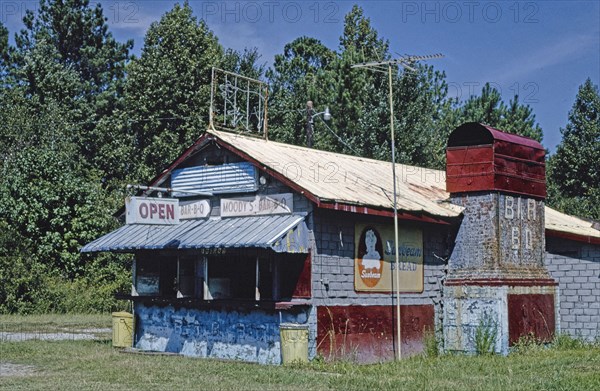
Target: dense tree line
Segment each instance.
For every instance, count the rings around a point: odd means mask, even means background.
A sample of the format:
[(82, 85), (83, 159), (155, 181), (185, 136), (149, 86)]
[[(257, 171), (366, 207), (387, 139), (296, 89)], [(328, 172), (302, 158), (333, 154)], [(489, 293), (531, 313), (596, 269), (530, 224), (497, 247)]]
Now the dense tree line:
[[(379, 35), (361, 9), (355, 6), (345, 17), (338, 48), (329, 48), (313, 37), (299, 37), (286, 45), (268, 70), (260, 62), (260, 54), (254, 47), (241, 52), (224, 48), (204, 21), (196, 19), (189, 4), (176, 5), (147, 29), (140, 57), (131, 56), (133, 41), (118, 42), (110, 32), (101, 5), (91, 6), (88, 0), (42, 0), (36, 12), (28, 11), (23, 20), (24, 28), (14, 35), (14, 45), (9, 45), (9, 32), (0, 22), (0, 282), (0, 312), (83, 311), (109, 311), (116, 306), (111, 293), (129, 286), (130, 257), (109, 255), (83, 256), (77, 251), (84, 244), (119, 225), (112, 215), (122, 204), (126, 183), (147, 183), (207, 128), (211, 66), (215, 66), (268, 81), (271, 89), (269, 108), (270, 138), (300, 145), (305, 145), (305, 102), (312, 99), (320, 111), (327, 105), (334, 115), (330, 124), (315, 120), (315, 148), (390, 160), (387, 75), (351, 67), (359, 62), (392, 58), (388, 41)], [(506, 105), (497, 90), (486, 85), (479, 95), (460, 102), (449, 96), (445, 74), (430, 65), (413, 64), (414, 72), (394, 68), (393, 83), (399, 162), (443, 169), (447, 134), (463, 121), (478, 121), (541, 140), (542, 132), (530, 107), (520, 103), (517, 95)], [(581, 88), (563, 134), (563, 142), (550, 161), (550, 202), (566, 211), (599, 218), (599, 90), (588, 80)]]

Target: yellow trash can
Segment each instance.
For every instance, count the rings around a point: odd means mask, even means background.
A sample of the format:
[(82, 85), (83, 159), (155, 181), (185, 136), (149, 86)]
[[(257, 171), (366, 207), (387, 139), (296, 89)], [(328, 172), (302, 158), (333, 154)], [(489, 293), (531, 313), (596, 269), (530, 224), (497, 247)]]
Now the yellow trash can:
[(134, 329), (133, 314), (126, 312), (116, 312), (112, 314), (113, 336), (112, 341), (113, 347), (131, 347), (133, 343), (133, 333)]
[(309, 336), (308, 325), (289, 323), (282, 323), (280, 326), (281, 348), (282, 356), (282, 363), (287, 364), (295, 362), (308, 362), (308, 338)]

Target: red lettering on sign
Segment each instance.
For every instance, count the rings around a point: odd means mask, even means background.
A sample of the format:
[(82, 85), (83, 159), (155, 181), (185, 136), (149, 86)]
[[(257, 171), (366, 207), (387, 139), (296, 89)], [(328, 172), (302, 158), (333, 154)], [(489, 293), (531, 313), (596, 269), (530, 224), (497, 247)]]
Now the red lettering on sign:
[(150, 218), (154, 218), (154, 216), (157, 212), (157, 208), (158, 209), (156, 204), (150, 204)]
[(159, 217), (160, 219), (164, 219), (165, 217), (165, 206), (164, 204), (160, 204), (158, 207), (159, 211)]
[(173, 204), (169, 204), (167, 205), (166, 206), (166, 218), (169, 219), (174, 219), (174, 206)]
[(147, 218), (148, 216), (148, 207), (146, 203), (140, 203), (139, 208), (139, 213), (142, 218)]

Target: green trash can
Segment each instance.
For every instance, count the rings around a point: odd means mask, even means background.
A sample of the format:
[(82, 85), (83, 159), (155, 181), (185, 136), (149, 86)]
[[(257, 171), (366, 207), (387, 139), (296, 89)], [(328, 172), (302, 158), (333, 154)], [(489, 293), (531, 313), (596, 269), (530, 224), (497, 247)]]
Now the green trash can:
[(116, 312), (112, 314), (113, 336), (112, 341), (113, 347), (132, 347), (133, 341), (133, 334), (134, 328), (133, 314), (126, 312)]
[(280, 326), (281, 350), (282, 354), (282, 363), (287, 364), (295, 362), (308, 362), (308, 344), (309, 332), (308, 325), (289, 323), (282, 323)]

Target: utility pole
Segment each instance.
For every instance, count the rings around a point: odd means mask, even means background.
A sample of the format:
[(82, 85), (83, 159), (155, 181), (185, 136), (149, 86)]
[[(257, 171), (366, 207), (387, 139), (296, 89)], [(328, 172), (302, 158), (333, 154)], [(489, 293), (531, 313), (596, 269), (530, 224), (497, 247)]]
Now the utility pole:
[(308, 148), (312, 148), (313, 144), (314, 124), (314, 119), (313, 121), (314, 115), (313, 102), (308, 100), (307, 105), (307, 117), (306, 128), (307, 146)]
[(394, 224), (394, 242), (395, 270), (394, 277), (395, 281), (396, 303), (396, 360), (402, 359), (401, 346), (401, 320), (399, 272), (399, 241), (398, 228), (397, 195), (396, 162), (394, 124), (393, 99), (392, 70), (392, 65), (399, 65), (411, 71), (416, 72), (410, 65), (417, 61), (439, 58), (443, 57), (442, 53), (433, 55), (417, 56), (407, 56), (392, 60), (361, 63), (353, 65), (352, 68), (366, 68), (381, 72), (387, 73), (388, 77), (390, 116), (391, 144), (393, 185), (393, 202)]
[(313, 102), (308, 100), (307, 105), (307, 121), (306, 125), (307, 147), (311, 149), (313, 145), (314, 125), (314, 118), (322, 114), (322, 119), (325, 121), (329, 121), (333, 118), (329, 110), (329, 107), (326, 107), (324, 111), (315, 113), (313, 106)]

